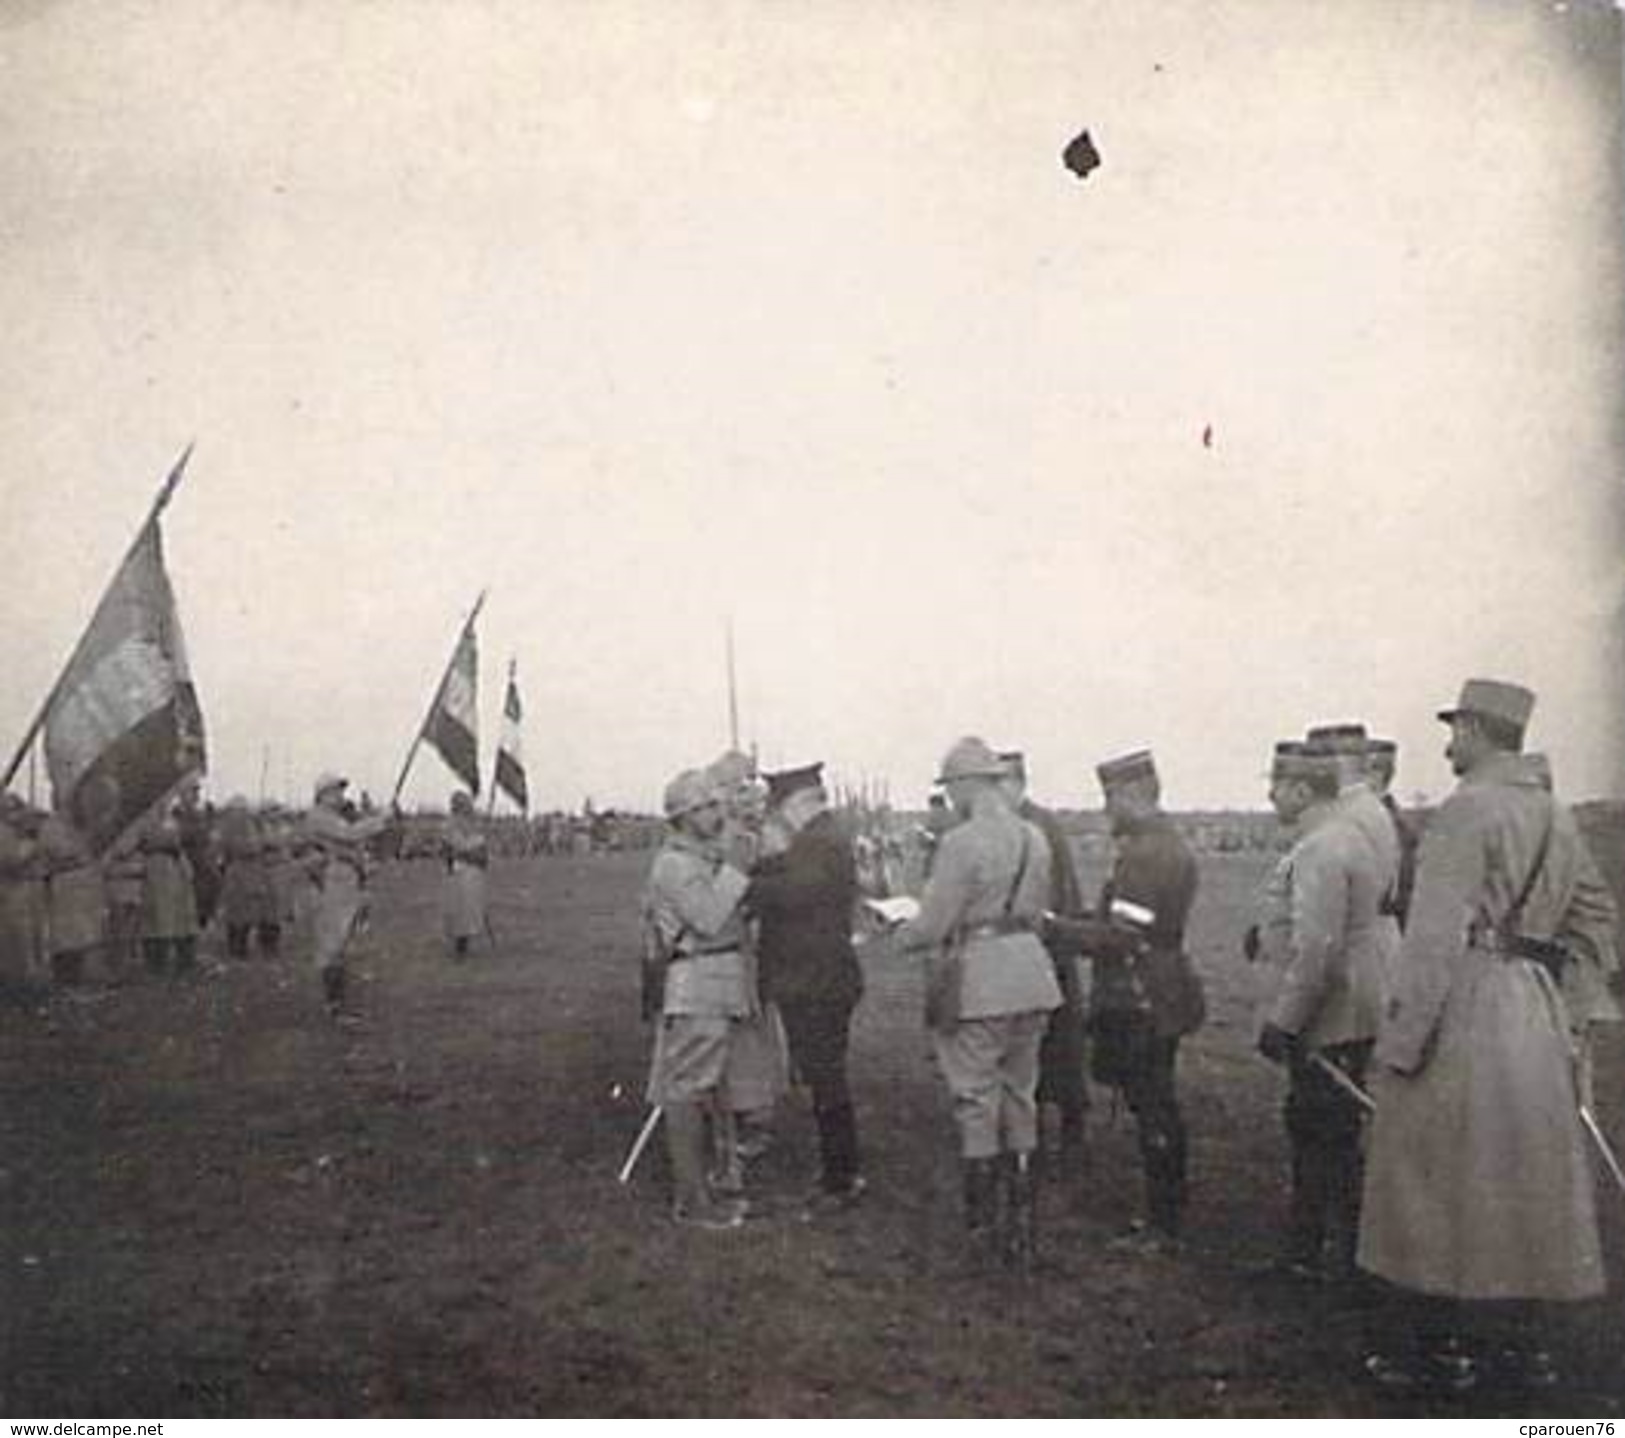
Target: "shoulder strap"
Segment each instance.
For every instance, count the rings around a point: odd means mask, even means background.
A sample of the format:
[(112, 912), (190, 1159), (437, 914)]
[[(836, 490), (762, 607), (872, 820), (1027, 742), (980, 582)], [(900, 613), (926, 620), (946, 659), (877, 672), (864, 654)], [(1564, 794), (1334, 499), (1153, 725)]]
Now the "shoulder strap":
[(1518, 896), (1503, 918), (1503, 924), (1509, 927), (1517, 924), (1545, 865), (1555, 824), (1555, 800), (1549, 804), (1546, 825), (1532, 867)]
[(1022, 846), (1018, 867), (1005, 901), (1003, 911), (1006, 917), (1010, 916), (1027, 869), (1030, 849), (1030, 830), (1026, 821), (1022, 821)]

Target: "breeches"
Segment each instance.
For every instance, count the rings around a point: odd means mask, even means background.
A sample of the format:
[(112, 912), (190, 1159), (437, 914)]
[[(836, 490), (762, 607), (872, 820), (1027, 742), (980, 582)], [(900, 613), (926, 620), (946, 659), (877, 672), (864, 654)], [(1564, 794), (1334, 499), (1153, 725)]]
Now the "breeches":
[(693, 1015), (674, 1015), (663, 1018), (657, 1028), (647, 1095), (649, 1103), (659, 1105), (699, 1100), (719, 1089), (725, 1075), (734, 1020), (724, 1017)]
[(799, 1077), (810, 1089), (815, 1110), (824, 1111), (850, 1104), (846, 1064), (852, 1005), (844, 1001), (801, 1001), (781, 1003), (780, 1010), (788, 1042), (792, 1064)]
[(992, 1158), (1002, 1151), (1029, 1153), (1037, 1146), (1036, 1090), (1039, 1048), (1048, 1017), (1043, 1011), (961, 1020), (950, 1032), (933, 1034), (938, 1063), (953, 1100), (954, 1115), (959, 1128), (962, 1155), (967, 1158)]

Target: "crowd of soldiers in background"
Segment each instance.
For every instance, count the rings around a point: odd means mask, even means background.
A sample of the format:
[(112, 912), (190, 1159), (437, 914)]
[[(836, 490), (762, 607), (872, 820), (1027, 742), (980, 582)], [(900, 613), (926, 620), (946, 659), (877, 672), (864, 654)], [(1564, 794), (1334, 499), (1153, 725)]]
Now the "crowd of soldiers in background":
[[(218, 930), (227, 959), (308, 950), (326, 855), (308, 832), (306, 813), (272, 801), (255, 807), (239, 796), (220, 806), (204, 799), (199, 783), (187, 784), (165, 809), (98, 862), (64, 816), (44, 810), (7, 791), (0, 800), (0, 1000), (32, 1006), (53, 989), (71, 992), (93, 983), (120, 984), (141, 973), (183, 976), (198, 971), (201, 936)], [(594, 811), (589, 801), (580, 814), (488, 815), (478, 820), (491, 856), (507, 858), (582, 856), (643, 850), (659, 841), (660, 819), (616, 810)], [(446, 859), (447, 819), (443, 813), (401, 815), (365, 846), (369, 861)], [(365, 791), (341, 811), (352, 820), (374, 814), (377, 809)]]

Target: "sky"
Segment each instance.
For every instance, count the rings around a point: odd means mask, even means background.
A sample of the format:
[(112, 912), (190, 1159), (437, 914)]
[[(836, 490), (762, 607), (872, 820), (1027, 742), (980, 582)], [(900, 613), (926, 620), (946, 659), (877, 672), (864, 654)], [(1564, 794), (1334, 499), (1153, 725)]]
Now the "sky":
[[(224, 0), (17, 1), (0, 9), (0, 315), (0, 565), (7, 576), (0, 734), (20, 739), (176, 453), (197, 441), (164, 533), (210, 739), (211, 793), (300, 797), (327, 767), (387, 796), (467, 609), (481, 590), (483, 745), (494, 745), (508, 658), (518, 658), (535, 805), (656, 808), (665, 779), (728, 746), (725, 631), (735, 632), (741, 738), (770, 767), (816, 760), (919, 805), (946, 747), (966, 732), (1027, 751), (1036, 796), (1066, 808), (1096, 805), (1095, 762), (1149, 744), (1173, 807), (1261, 807), (1270, 745), (1316, 721), (1358, 719), (1400, 741), (1402, 792), (1447, 793), (1438, 710), (1472, 673), (1524, 681), (1540, 695), (1530, 743), (1549, 752), (1569, 798), (1622, 795), (1621, 17), (1606, 3), (1505, 0), (1096, 0), (1092, 3), (810, 0), (806, 4)], [(405, 799), (443, 803), (453, 778), (424, 751)], [(1104, 163), (1080, 182), (1059, 153), (1087, 125)]]

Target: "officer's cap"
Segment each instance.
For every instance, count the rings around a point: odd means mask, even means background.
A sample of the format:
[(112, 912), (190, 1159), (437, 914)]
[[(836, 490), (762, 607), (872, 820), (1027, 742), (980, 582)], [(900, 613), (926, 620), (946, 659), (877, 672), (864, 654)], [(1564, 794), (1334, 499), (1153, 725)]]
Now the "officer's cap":
[(781, 805), (793, 795), (804, 790), (822, 788), (822, 761), (765, 775), (768, 802), (775, 806)]
[(318, 776), (314, 786), (314, 796), (319, 799), (324, 794), (334, 790), (343, 790), (349, 782), (346, 777), (333, 771), (327, 771)]
[(943, 784), (969, 778), (981, 778), (996, 779), (1004, 776), (1005, 768), (999, 757), (985, 741), (975, 736), (967, 736), (956, 742), (944, 756), (936, 783)]
[(1139, 750), (1104, 761), (1096, 766), (1096, 773), (1102, 788), (1107, 790), (1146, 780), (1155, 780), (1157, 776), (1153, 755), (1150, 750)]
[(1309, 745), (1317, 752), (1346, 756), (1363, 756), (1368, 752), (1369, 742), (1365, 725), (1357, 722), (1340, 722), (1314, 726), (1309, 729), (1306, 737)]
[(1439, 711), (1437, 717), (1448, 724), (1459, 714), (1468, 714), (1495, 719), (1520, 731), (1527, 727), (1535, 702), (1535, 695), (1529, 690), (1516, 684), (1490, 679), (1474, 678), (1465, 681), (1455, 708)]
[(1309, 745), (1303, 741), (1283, 740), (1275, 744), (1272, 761), (1271, 778), (1285, 780), (1299, 779), (1311, 777), (1320, 768), (1317, 759), (1310, 752)]
[(998, 756), (1007, 776), (1024, 781), (1027, 777), (1027, 773), (1024, 752), (1017, 750), (1001, 751)]
[(715, 784), (707, 771), (688, 769), (679, 774), (667, 784), (663, 798), (664, 813), (668, 820), (675, 820), (706, 805), (719, 802)]

